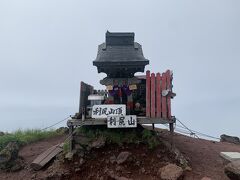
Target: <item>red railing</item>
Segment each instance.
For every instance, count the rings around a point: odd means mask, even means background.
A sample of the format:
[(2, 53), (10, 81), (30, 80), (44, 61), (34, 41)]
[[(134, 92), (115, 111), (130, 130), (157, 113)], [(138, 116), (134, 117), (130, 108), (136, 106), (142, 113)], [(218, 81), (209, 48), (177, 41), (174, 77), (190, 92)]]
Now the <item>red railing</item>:
[(161, 74), (159, 73), (155, 74), (148, 71), (146, 73), (146, 116), (150, 118), (155, 118), (155, 117), (159, 118), (170, 119), (172, 118), (171, 111), (171, 98), (173, 97), (174, 93), (172, 93), (172, 74), (170, 70), (165, 71), (167, 72)]

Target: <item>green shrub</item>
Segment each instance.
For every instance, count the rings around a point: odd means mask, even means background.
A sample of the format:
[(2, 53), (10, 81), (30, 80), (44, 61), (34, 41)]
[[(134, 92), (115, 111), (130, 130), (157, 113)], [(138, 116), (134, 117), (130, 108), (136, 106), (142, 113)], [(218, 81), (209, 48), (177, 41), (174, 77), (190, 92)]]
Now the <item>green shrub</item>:
[(70, 142), (69, 141), (65, 141), (63, 147), (63, 151), (65, 155), (67, 152), (69, 152), (70, 144)]
[(109, 129), (103, 126), (85, 126), (81, 127), (76, 130), (76, 134), (82, 134), (87, 137), (92, 139), (103, 136), (102, 137), (106, 138), (106, 142), (110, 144), (116, 144), (121, 145), (125, 143), (129, 144), (130, 143), (134, 144), (138, 144), (142, 142), (148, 145), (149, 149), (152, 149), (159, 145), (158, 138), (157, 140), (157, 135), (153, 132), (149, 130), (145, 129), (138, 128), (134, 129)]
[(149, 149), (153, 149), (159, 145), (159, 141), (157, 137), (156, 132), (145, 129), (144, 129), (142, 133), (142, 140), (146, 143), (148, 144)]
[(60, 134), (55, 131), (55, 130), (42, 131), (37, 129), (30, 129), (26, 130), (18, 130), (12, 133), (6, 134), (2, 136), (0, 136), (0, 150), (2, 150), (8, 143), (13, 141), (17, 142), (20, 146), (33, 142), (47, 138), (52, 137)]

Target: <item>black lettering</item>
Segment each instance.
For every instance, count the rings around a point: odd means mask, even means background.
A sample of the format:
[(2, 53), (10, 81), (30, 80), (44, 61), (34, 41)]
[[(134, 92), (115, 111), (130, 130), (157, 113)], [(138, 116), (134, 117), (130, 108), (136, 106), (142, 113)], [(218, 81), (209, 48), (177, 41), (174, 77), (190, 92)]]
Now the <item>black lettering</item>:
[(120, 107), (115, 110), (117, 115), (124, 115), (122, 114), (123, 112), (122, 107)]
[(124, 121), (125, 117), (119, 117), (119, 126), (125, 126), (125, 122)]
[(109, 122), (110, 125), (112, 126), (112, 125), (116, 126), (116, 118), (114, 117), (110, 117)]
[(136, 122), (134, 118), (133, 120), (133, 117), (130, 117), (129, 121), (128, 119), (128, 125), (135, 125)]

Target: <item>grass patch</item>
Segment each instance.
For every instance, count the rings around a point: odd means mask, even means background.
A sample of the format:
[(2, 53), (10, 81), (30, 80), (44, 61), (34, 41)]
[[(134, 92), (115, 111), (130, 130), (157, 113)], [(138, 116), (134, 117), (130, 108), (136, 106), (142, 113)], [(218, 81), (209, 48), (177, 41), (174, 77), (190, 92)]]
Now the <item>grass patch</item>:
[(125, 143), (130, 145), (130, 143), (135, 144), (144, 143), (148, 145), (149, 149), (152, 149), (159, 145), (159, 142), (156, 133), (146, 129), (144, 129), (141, 127), (136, 128), (132, 129), (128, 128), (124, 129), (109, 129), (105, 127), (101, 126), (84, 126), (77, 129), (76, 134), (83, 134), (87, 137), (93, 139), (98, 137), (102, 137), (106, 138), (106, 142), (109, 144), (116, 144), (121, 145)]
[(87, 137), (89, 138), (93, 138), (102, 137), (106, 138), (107, 142), (107, 143), (112, 144), (110, 143), (121, 145), (124, 143), (138, 143), (139, 141), (139, 139), (138, 134), (136, 129), (109, 129), (105, 127), (98, 126), (96, 127), (91, 127), (85, 126), (78, 128), (78, 129), (76, 133), (83, 134)]
[(156, 132), (145, 129), (144, 129), (142, 133), (142, 140), (146, 143), (148, 144), (149, 149), (153, 149), (159, 145), (160, 144), (158, 139), (157, 136)]
[(0, 136), (0, 151), (10, 142), (17, 142), (20, 146), (24, 145), (37, 141), (47, 138), (52, 137), (58, 135), (60, 135), (60, 133), (59, 133), (54, 130), (43, 131), (36, 129), (29, 129), (27, 130), (18, 130), (12, 133), (3, 135), (4, 136)]
[(65, 141), (63, 145), (63, 151), (65, 155), (67, 152), (69, 152), (70, 144), (70, 142), (69, 141)]

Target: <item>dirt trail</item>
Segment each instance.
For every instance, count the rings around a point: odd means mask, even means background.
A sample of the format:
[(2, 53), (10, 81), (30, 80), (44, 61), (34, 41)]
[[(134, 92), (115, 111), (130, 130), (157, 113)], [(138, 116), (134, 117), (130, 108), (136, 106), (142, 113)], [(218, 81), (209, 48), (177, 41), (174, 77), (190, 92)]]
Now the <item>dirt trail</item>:
[[(34, 171), (30, 169), (30, 165), (33, 160), (40, 154), (52, 146), (63, 142), (66, 137), (66, 135), (61, 135), (63, 136), (58, 136), (46, 139), (27, 145), (20, 149), (19, 154), (24, 160), (26, 164), (24, 169), (18, 172), (8, 173), (7, 173), (0, 171), (0, 179), (3, 180), (7, 179), (14, 180), (24, 180), (31, 179), (34, 173)], [(44, 172), (41, 171), (37, 172), (39, 173), (39, 174)]]
[[(214, 180), (228, 180), (227, 176), (224, 173), (224, 165), (227, 163), (219, 156), (220, 152), (225, 151), (235, 151), (240, 152), (240, 145), (237, 145), (224, 142), (220, 142), (210, 141), (202, 139), (198, 139), (178, 134), (173, 135), (173, 141), (175, 145), (183, 154), (184, 155), (189, 158), (192, 169), (192, 171), (187, 173), (185, 179), (188, 180), (196, 180), (200, 179), (205, 176), (207, 176), (213, 179)], [(160, 132), (160, 136), (170, 141), (170, 137), (168, 132), (159, 130), (156, 130)]]

